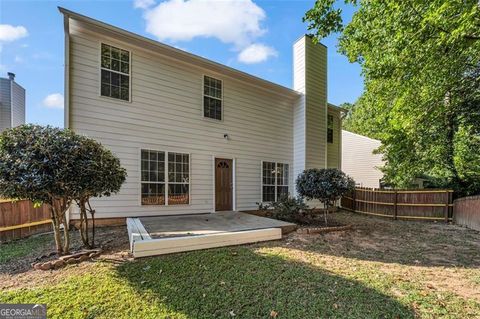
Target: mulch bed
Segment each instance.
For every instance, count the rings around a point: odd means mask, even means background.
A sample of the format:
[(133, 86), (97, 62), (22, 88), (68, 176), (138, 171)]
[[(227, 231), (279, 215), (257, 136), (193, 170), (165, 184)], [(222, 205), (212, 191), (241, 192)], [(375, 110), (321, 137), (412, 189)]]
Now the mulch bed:
[[(305, 216), (301, 216), (295, 220), (286, 220), (286, 221), (295, 223), (300, 226), (297, 230), (298, 233), (305, 234), (313, 234), (326, 233), (336, 231), (345, 231), (353, 229), (353, 225), (338, 221), (333, 218), (331, 213), (335, 212), (336, 210), (329, 211), (329, 215), (327, 219), (327, 225), (325, 222), (323, 213), (324, 211), (320, 209), (316, 209), (311, 212), (311, 214)], [(258, 216), (270, 218), (274, 218), (272, 211), (258, 210), (256, 211), (248, 211), (248, 213)]]

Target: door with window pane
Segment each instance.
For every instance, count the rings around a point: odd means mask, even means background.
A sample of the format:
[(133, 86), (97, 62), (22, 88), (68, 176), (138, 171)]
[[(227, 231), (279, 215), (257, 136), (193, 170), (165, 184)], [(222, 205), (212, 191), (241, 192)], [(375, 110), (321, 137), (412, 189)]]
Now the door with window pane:
[(230, 159), (226, 159), (216, 158), (215, 161), (215, 211), (229, 211), (233, 209), (233, 166), (232, 168), (233, 161)]

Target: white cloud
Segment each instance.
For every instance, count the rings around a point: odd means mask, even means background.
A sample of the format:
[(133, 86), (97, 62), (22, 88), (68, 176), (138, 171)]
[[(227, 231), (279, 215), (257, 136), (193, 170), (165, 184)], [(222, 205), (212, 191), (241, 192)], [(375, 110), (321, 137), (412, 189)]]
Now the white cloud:
[(146, 9), (154, 5), (155, 4), (155, 0), (134, 0), (134, 8)]
[(26, 28), (22, 26), (14, 26), (6, 24), (0, 24), (0, 41), (7, 42), (9, 42), (14, 41), (27, 36), (28, 32)]
[(252, 44), (241, 51), (238, 56), (238, 60), (243, 63), (252, 64), (266, 61), (270, 57), (274, 57), (279, 56), (277, 52), (274, 48), (267, 46), (263, 44)]
[(64, 107), (64, 98), (62, 94), (58, 93), (55, 93), (47, 95), (43, 101), (43, 106), (47, 107), (48, 108), (52, 108), (63, 109)]
[(162, 41), (166, 40), (175, 41), (189, 41), (196, 37), (211, 37), (216, 38), (225, 43), (231, 43), (235, 45), (236, 49), (240, 49), (252, 43), (254, 39), (262, 35), (267, 31), (260, 25), (266, 16), (265, 11), (250, 0), (231, 0), (227, 1), (209, 0), (167, 0), (152, 8), (146, 10), (144, 16), (146, 23), (146, 30)]
[(17, 55), (14, 57), (15, 64), (16, 63), (23, 63), (24, 61), (24, 60), (21, 56)]

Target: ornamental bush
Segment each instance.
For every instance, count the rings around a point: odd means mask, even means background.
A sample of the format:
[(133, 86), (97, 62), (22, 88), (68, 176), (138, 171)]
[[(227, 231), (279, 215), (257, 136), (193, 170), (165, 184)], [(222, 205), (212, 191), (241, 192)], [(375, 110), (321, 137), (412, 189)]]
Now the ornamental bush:
[[(4, 131), (0, 136), (0, 196), (8, 198), (31, 200), (35, 205), (46, 204), (51, 207), (51, 215), (57, 251), (61, 255), (69, 252), (69, 241), (68, 226), (66, 220), (66, 212), (74, 202), (80, 206), (82, 222), (86, 216), (86, 205), (94, 213), (89, 204), (89, 198), (96, 196), (106, 196), (118, 192), (126, 177), (126, 171), (120, 165), (119, 160), (99, 143), (87, 137), (79, 135), (70, 130), (34, 125), (24, 125)], [(63, 223), (63, 241), (60, 233)]]
[(325, 224), (327, 224), (327, 215), (329, 207), (333, 206), (335, 202), (341, 198), (344, 195), (352, 191), (355, 187), (355, 183), (353, 179), (340, 170), (336, 169), (309, 169), (304, 171), (297, 177), (296, 184), (297, 193), (302, 197), (308, 200), (317, 200), (324, 204), (325, 208), (324, 213)]

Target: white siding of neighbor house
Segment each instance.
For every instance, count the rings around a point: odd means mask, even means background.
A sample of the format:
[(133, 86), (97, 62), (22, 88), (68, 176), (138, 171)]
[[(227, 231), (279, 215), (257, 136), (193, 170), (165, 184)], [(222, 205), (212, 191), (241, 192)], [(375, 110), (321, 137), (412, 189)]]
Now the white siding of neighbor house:
[[(295, 102), (291, 95), (287, 96), (201, 68), (195, 65), (167, 58), (148, 50), (117, 41), (79, 27), (77, 21), (70, 19), (70, 103), (68, 123), (73, 130), (96, 139), (114, 152), (128, 172), (128, 177), (119, 194), (95, 200), (93, 204), (99, 218), (212, 212), (214, 205), (214, 187), (213, 156), (235, 158), (235, 209), (240, 210), (254, 209), (261, 198), (261, 161), (274, 161), (288, 163), (290, 167), (290, 191), (293, 192), (294, 139), (293, 135), (294, 115), (292, 109)], [(141, 206), (140, 201), (140, 149), (146, 149), (189, 153), (191, 166), (190, 205), (154, 206)], [(99, 66), (101, 41), (131, 51), (131, 103), (102, 97), (99, 93)], [(203, 74), (223, 80), (223, 121), (216, 121), (203, 118)], [(224, 133), (229, 135), (230, 141), (224, 140)]]
[(21, 125), (25, 123), (25, 89), (23, 88), (15, 82), (12, 82), (12, 126), (15, 127)]
[(341, 169), (341, 147), (342, 143), (341, 126), (341, 114), (339, 110), (335, 110), (329, 109), (328, 112), (329, 115), (333, 115), (334, 122), (333, 123), (333, 143), (327, 143), (327, 168), (336, 168)]
[(380, 154), (373, 154), (373, 151), (381, 145), (380, 141), (343, 130), (342, 133), (342, 169), (345, 173), (353, 178), (358, 186), (376, 188), (380, 187), (379, 181), (383, 178), (383, 173), (377, 168), (383, 166), (382, 155)]
[(10, 86), (11, 81), (8, 79), (0, 78), (0, 132), (11, 127), (11, 90)]

